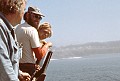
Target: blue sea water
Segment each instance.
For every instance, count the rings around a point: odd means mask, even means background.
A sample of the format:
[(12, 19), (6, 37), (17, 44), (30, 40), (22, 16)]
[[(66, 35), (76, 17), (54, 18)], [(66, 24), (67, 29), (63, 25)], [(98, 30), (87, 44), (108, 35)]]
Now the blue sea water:
[(55, 60), (51, 60), (49, 65), (47, 69), (47, 73), (46, 80), (44, 81), (120, 81), (120, 54), (97, 54), (99, 55), (95, 55), (87, 56), (82, 58), (66, 59)]

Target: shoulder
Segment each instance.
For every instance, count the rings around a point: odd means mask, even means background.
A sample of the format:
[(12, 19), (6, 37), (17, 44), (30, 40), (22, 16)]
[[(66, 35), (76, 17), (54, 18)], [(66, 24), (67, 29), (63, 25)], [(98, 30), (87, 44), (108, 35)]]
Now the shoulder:
[(32, 27), (32, 26), (25, 22), (25, 23), (18, 25), (17, 28), (21, 28), (25, 29), (29, 31), (37, 31), (36, 28)]
[[(9, 30), (1, 18), (0, 20), (0, 43), (3, 45), (7, 45), (9, 40), (11, 40), (10, 38), (10, 34), (11, 35)], [(4, 49), (5, 49), (5, 48), (4, 47)]]
[(5, 24), (1, 18), (0, 20), (0, 27), (6, 29), (7, 28)]
[(6, 25), (3, 21), (4, 20), (0, 19), (0, 35), (5, 34), (5, 35), (9, 33), (7, 32), (10, 32)]
[(32, 32), (36, 31), (34, 32), (38, 31), (36, 29), (25, 22), (26, 23), (20, 24), (18, 25), (15, 30), (17, 31), (22, 30), (26, 32)]
[(17, 28), (24, 27), (28, 27), (29, 25), (25, 22), (23, 23), (18, 25)]

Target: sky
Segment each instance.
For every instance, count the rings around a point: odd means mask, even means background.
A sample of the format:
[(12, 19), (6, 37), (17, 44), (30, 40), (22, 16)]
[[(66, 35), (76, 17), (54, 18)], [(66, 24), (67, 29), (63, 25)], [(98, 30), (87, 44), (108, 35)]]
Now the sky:
[(120, 40), (120, 0), (28, 0), (27, 7), (30, 6), (35, 6), (39, 8), (40, 10), (45, 16), (42, 20), (41, 23), (45, 22), (49, 22), (51, 24), (53, 32), (53, 36), (45, 41), (50, 41), (52, 42), (54, 46), (62, 46), (78, 44), (83, 44), (89, 42), (100, 42), (113, 41)]

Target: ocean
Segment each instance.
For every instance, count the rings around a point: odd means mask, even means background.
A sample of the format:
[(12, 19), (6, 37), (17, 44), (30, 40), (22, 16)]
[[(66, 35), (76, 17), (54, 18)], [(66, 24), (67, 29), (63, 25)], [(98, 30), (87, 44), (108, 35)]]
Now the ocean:
[(95, 54), (97, 55), (92, 55), (83, 57), (67, 58), (55, 60), (51, 60), (49, 65), (47, 69), (47, 75), (45, 81), (120, 81), (120, 54)]

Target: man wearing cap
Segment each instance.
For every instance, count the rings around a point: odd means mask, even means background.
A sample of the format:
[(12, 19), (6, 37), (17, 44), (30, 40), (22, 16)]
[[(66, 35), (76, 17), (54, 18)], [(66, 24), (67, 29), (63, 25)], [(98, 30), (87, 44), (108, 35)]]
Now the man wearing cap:
[(43, 47), (42, 44), (40, 42), (39, 36), (37, 30), (39, 27), (40, 21), (44, 16), (40, 11), (38, 8), (31, 6), (27, 9), (29, 10), (24, 14), (24, 17), (25, 23), (22, 24), (17, 27), (15, 31), (16, 33), (17, 39), (20, 44), (22, 43), (23, 44), (22, 57), (20, 60), (20, 69), (23, 71), (28, 72), (31, 76), (33, 73), (36, 69), (37, 69), (35, 64), (37, 59), (38, 60), (40, 61), (45, 55), (50, 46), (52, 46), (52, 43), (51, 42), (47, 42)]

